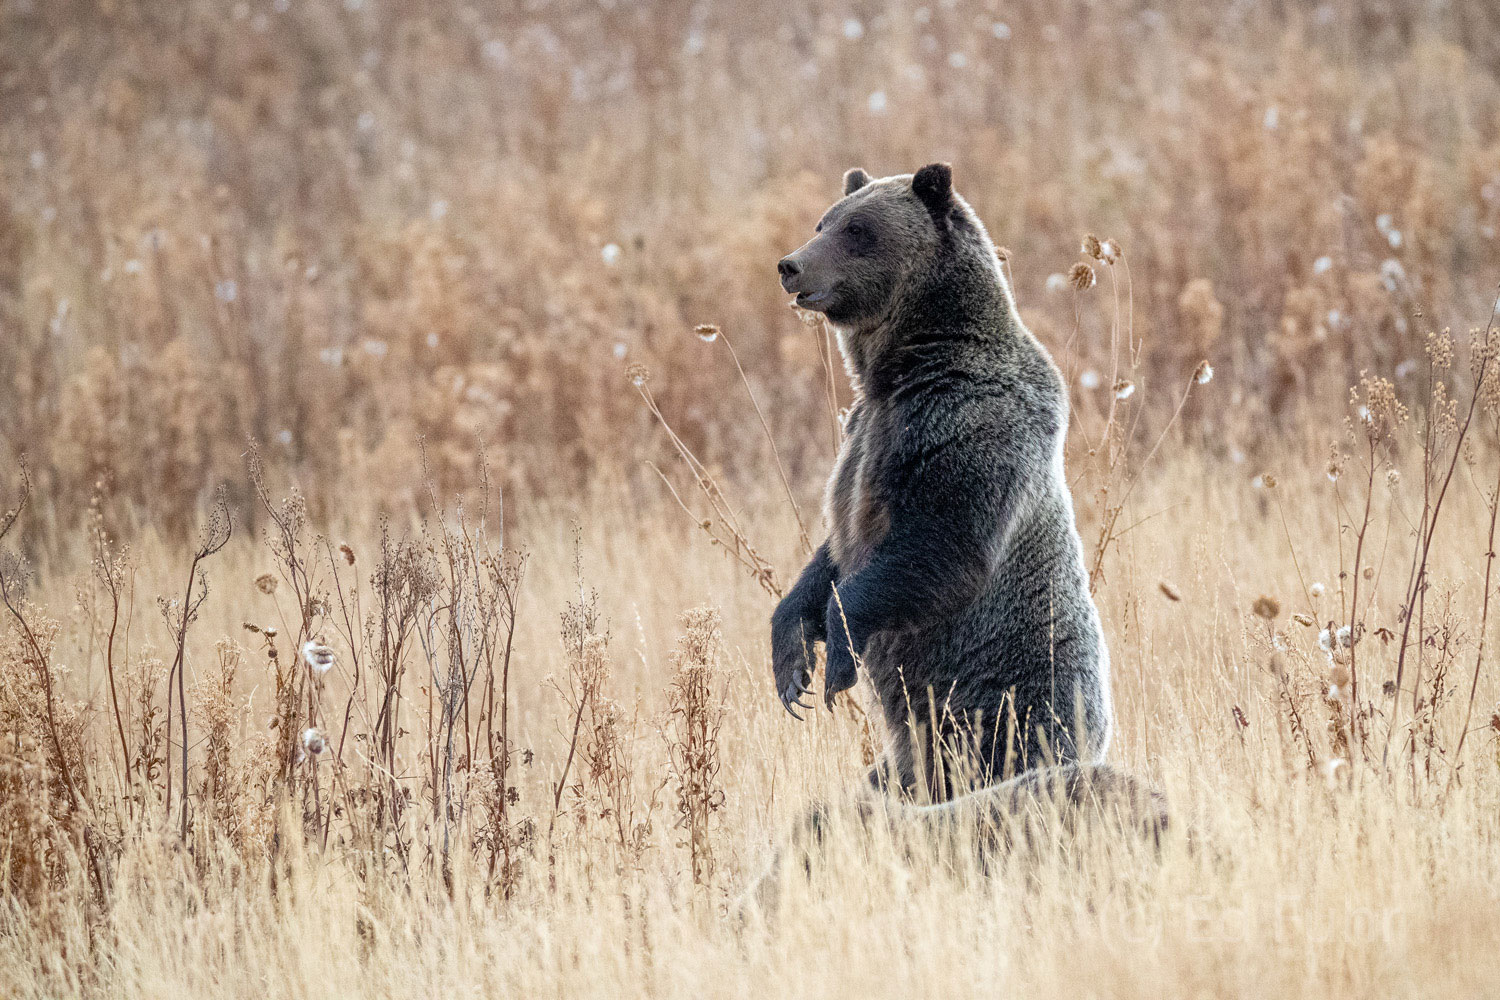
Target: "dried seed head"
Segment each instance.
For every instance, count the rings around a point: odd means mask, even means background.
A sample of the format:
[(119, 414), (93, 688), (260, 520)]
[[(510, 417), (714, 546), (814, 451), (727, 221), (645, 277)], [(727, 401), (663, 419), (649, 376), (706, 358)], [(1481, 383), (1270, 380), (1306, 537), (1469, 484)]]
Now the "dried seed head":
[(1081, 262), (1073, 265), (1068, 276), (1069, 282), (1076, 291), (1084, 291), (1093, 287), (1098, 280), (1094, 270), (1089, 264)]
[(1091, 233), (1084, 236), (1081, 248), (1082, 253), (1091, 258), (1107, 265), (1112, 265), (1117, 261), (1120, 251), (1117, 242), (1110, 240), (1101, 240), (1095, 235)]
[(996, 258), (1002, 263), (1008, 262), (1011, 258), (1011, 252), (1007, 247), (996, 247)]
[(1113, 387), (1115, 398), (1122, 401), (1130, 398), (1136, 392), (1136, 385), (1130, 380), (1123, 379), (1116, 382)]
[(816, 328), (821, 324), (822, 320), (821, 315), (815, 311), (809, 310), (799, 306), (793, 301), (790, 305), (792, 310), (802, 324), (811, 328)]
[(1445, 371), (1451, 366), (1453, 355), (1453, 343), (1450, 331), (1446, 328), (1440, 333), (1429, 333), (1426, 349), (1431, 361), (1432, 367), (1438, 371)]
[(314, 756), (320, 755), (326, 748), (326, 740), (323, 734), (316, 728), (307, 728), (302, 735), (302, 744), (307, 753)]
[(1253, 602), (1251, 609), (1256, 616), (1269, 621), (1276, 619), (1280, 615), (1281, 607), (1276, 598), (1266, 595), (1262, 595)]
[(643, 388), (647, 385), (651, 377), (649, 369), (642, 363), (633, 363), (625, 368), (625, 375), (628, 381), (638, 389)]
[(258, 590), (262, 593), (268, 595), (274, 594), (278, 585), (278, 581), (276, 577), (269, 573), (264, 573), (256, 578), (255, 583)]
[(1174, 602), (1178, 602), (1182, 600), (1181, 595), (1177, 588), (1167, 581), (1161, 580), (1158, 584), (1160, 592), (1168, 599)]
[(353, 566), (356, 560), (355, 554), (351, 546), (346, 542), (340, 544), (339, 551), (347, 564)]
[(1203, 385), (1211, 381), (1214, 375), (1213, 369), (1207, 360), (1203, 360), (1198, 366), (1194, 374), (1194, 379), (1198, 385)]
[(1313, 618), (1303, 613), (1296, 613), (1292, 615), (1292, 620), (1296, 623), (1304, 627), (1311, 627), (1316, 624)]
[(301, 654), (305, 664), (313, 673), (320, 676), (327, 673), (334, 666), (336, 659), (335, 652), (329, 647), (314, 640), (310, 640), (301, 647)]
[(711, 324), (700, 324), (694, 327), (694, 332), (699, 339), (706, 343), (712, 343), (718, 338), (720, 331), (718, 326)]

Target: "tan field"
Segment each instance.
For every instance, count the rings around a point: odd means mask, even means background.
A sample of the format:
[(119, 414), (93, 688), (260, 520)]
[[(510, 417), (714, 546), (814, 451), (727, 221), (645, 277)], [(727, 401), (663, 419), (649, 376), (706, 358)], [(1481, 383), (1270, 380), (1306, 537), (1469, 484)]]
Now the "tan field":
[[(1138, 4), (522, 2), (0, 0), (0, 997), (119, 997), (1490, 996), (1500, 992), (1500, 593), (1500, 327), (1491, 323), (1500, 256), (1500, 18), (1488, 3)], [(778, 703), (770, 675), (769, 614), (824, 530), (819, 505), (851, 391), (827, 329), (787, 309), (774, 262), (806, 239), (849, 166), (896, 174), (942, 159), (1001, 247), (1023, 316), (1063, 369), (1073, 399), (1067, 470), (1113, 665), (1114, 763), (1164, 791), (1173, 820), (1157, 851), (1108, 824), (1052, 837), (981, 870), (967, 853), (842, 823), (766, 912), (741, 899), (812, 804), (846, 805), (883, 740), (867, 682), (798, 723)]]

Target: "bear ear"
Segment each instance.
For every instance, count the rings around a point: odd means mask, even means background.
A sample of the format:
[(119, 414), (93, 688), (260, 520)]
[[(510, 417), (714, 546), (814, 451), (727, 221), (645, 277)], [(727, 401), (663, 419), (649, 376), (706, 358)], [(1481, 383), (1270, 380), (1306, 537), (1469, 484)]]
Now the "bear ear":
[(869, 184), (871, 179), (865, 170), (858, 168), (854, 168), (845, 172), (843, 180), (843, 194), (847, 196), (859, 190)]
[(935, 213), (945, 212), (949, 205), (952, 195), (952, 167), (946, 163), (934, 163), (923, 167), (913, 176), (912, 185), (913, 191), (928, 209)]

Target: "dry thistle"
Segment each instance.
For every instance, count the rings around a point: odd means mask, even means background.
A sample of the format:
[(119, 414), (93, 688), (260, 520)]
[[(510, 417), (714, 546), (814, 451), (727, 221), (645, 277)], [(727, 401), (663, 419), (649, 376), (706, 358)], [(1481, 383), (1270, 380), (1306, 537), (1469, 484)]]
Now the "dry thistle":
[(1251, 610), (1254, 615), (1268, 621), (1273, 621), (1279, 616), (1281, 609), (1279, 601), (1269, 595), (1260, 595), (1252, 604)]
[(326, 748), (326, 737), (316, 728), (306, 728), (302, 735), (302, 746), (307, 753), (315, 757), (323, 753)]
[(637, 362), (627, 366), (625, 370), (625, 377), (636, 389), (642, 389), (649, 383), (651, 376), (649, 369), (643, 364)]
[(269, 595), (274, 594), (278, 586), (278, 580), (272, 573), (264, 573), (255, 578), (255, 586), (262, 594)]
[(312, 673), (319, 676), (326, 674), (335, 664), (336, 657), (333, 649), (315, 640), (309, 640), (301, 647), (301, 655), (305, 664)]
[(700, 324), (694, 327), (694, 332), (699, 339), (706, 343), (712, 343), (720, 336), (720, 329), (717, 325), (711, 324)]
[(1084, 254), (1095, 260), (1108, 265), (1112, 265), (1117, 262), (1120, 251), (1117, 242), (1110, 240), (1101, 241), (1098, 237), (1091, 233), (1084, 237), (1081, 249)]
[(1087, 263), (1079, 262), (1072, 267), (1068, 275), (1069, 282), (1076, 291), (1084, 291), (1093, 287), (1097, 281), (1097, 277), (1093, 268)]
[(820, 314), (814, 311), (798, 306), (794, 302), (790, 304), (792, 310), (802, 324), (810, 328), (816, 328), (820, 326), (822, 322), (822, 318)]

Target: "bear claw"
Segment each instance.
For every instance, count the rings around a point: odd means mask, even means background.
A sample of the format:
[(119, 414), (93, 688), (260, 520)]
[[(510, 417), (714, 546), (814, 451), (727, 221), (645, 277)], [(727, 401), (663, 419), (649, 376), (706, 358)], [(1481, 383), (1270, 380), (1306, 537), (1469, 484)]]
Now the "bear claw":
[(802, 700), (803, 696), (809, 692), (810, 676), (804, 671), (798, 676), (794, 678), (779, 695), (783, 705), (790, 714), (799, 721), (803, 721), (803, 717), (797, 713), (794, 706), (800, 707), (805, 710), (813, 707)]

